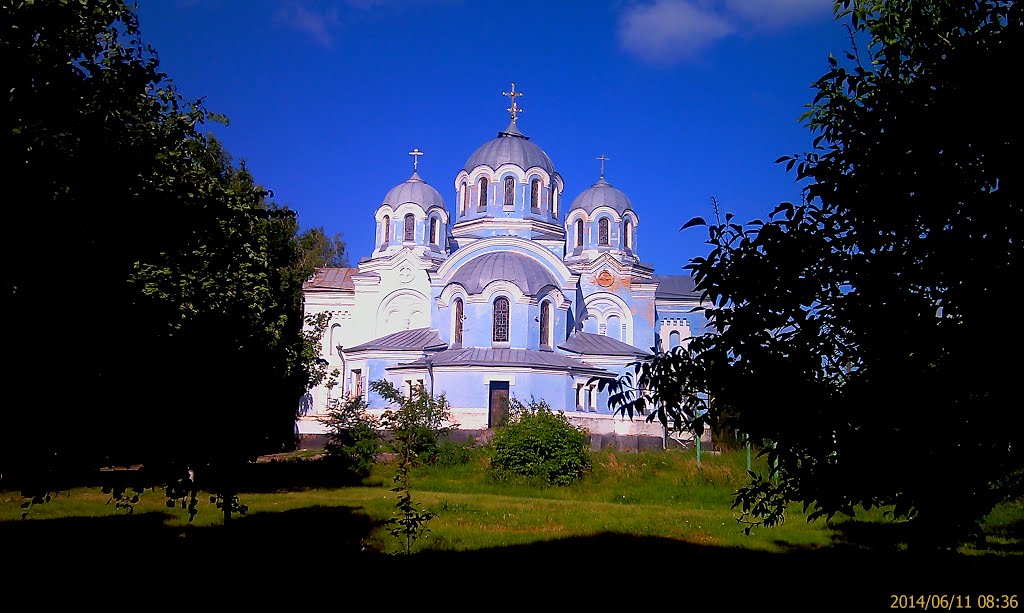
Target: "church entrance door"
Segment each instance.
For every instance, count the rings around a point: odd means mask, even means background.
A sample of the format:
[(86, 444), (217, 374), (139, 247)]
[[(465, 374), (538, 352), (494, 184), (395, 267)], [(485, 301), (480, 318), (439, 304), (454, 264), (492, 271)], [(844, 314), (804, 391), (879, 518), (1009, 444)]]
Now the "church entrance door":
[(508, 411), (509, 391), (509, 382), (505, 381), (493, 381), (489, 383), (489, 416), (488, 427), (493, 428), (500, 424), (504, 421)]

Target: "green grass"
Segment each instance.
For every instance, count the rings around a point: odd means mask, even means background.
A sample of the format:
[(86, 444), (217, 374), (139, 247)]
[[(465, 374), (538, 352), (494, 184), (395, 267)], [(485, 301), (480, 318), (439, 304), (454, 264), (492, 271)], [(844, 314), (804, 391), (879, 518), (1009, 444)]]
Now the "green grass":
[(268, 589), (293, 594), (323, 589), (333, 596), (407, 594), (418, 602), (423, 596), (495, 593), (496, 604), (536, 599), (536, 584), (558, 589), (556, 599), (591, 602), (608, 609), (614, 601), (718, 606), (746, 610), (753, 603), (781, 596), (782, 610), (879, 610), (890, 606), (893, 593), (1019, 593), (1019, 577), (1024, 575), (1024, 500), (999, 506), (986, 520), (988, 543), (981, 549), (966, 548), (957, 554), (921, 555), (892, 548), (895, 532), (877, 509), (850, 522), (808, 522), (794, 511), (782, 526), (745, 535), (731, 507), (733, 491), (746, 480), (743, 453), (706, 454), (699, 469), (690, 453), (594, 453), (593, 470), (582, 482), (564, 488), (520, 480), (493, 481), (484, 456), (455, 467), (422, 467), (413, 472), (413, 499), (437, 515), (410, 557), (387, 555), (401, 550), (384, 523), (393, 516), (396, 494), (390, 491), (393, 467), (378, 464), (363, 485), (324, 488), (323, 464), (305, 459), (254, 465), (254, 490), (240, 495), (250, 512), (226, 528), (217, 509), (204, 498), (192, 524), (183, 509), (168, 509), (161, 491), (145, 492), (131, 516), (106, 504), (108, 497), (95, 488), (75, 488), (29, 510), (29, 519), (21, 520), (20, 495), (0, 491), (0, 540), (5, 562), (3, 581), (11, 587), (31, 586), (41, 577), (60, 581), (60, 590), (46, 592), (76, 597), (115, 585), (134, 588), (133, 593), (165, 593), (171, 580), (208, 585), (205, 592), (254, 597), (264, 606)]
[[(611, 533), (669, 539), (680, 543), (780, 553), (797, 549), (811, 550), (832, 547), (844, 521), (807, 523), (804, 515), (795, 509), (781, 527), (756, 530), (745, 536), (732, 508), (732, 494), (746, 479), (743, 453), (706, 454), (699, 469), (692, 455), (684, 452), (620, 453), (604, 451), (593, 455), (593, 470), (584, 480), (572, 486), (558, 487), (524, 481), (495, 481), (489, 476), (486, 457), (479, 453), (467, 464), (451, 467), (421, 467), (413, 472), (414, 500), (438, 515), (429, 525), (430, 533), (416, 542), (415, 551), (468, 551)], [(365, 532), (356, 536), (361, 547), (389, 554), (398, 550), (398, 543), (388, 535), (383, 523), (392, 516), (396, 496), (390, 490), (393, 467), (380, 463), (363, 486), (332, 488), (288, 488), (277, 491), (242, 493), (242, 500), (249, 508), (249, 516), (239, 521), (257, 524), (275, 514), (285, 517), (289, 512), (343, 508), (365, 519)], [(30, 508), (28, 523), (65, 518), (120, 517), (125, 512), (114, 509), (98, 489), (81, 489), (59, 493), (51, 502)], [(158, 516), (165, 530), (178, 534), (222, 523), (218, 510), (201, 498), (200, 511), (190, 526), (185, 511), (168, 509), (161, 491), (146, 492), (134, 510), (136, 515)], [(989, 547), (984, 550), (965, 549), (963, 553), (993, 553), (1021, 556), (1024, 506), (1019, 502), (998, 507), (988, 519)], [(19, 529), (11, 522), (21, 522), (20, 495), (0, 492), (0, 522), (7, 523), (7, 531)], [(887, 522), (877, 509), (856, 519), (881, 526)], [(303, 530), (317, 531), (332, 530), (331, 526), (307, 525)]]

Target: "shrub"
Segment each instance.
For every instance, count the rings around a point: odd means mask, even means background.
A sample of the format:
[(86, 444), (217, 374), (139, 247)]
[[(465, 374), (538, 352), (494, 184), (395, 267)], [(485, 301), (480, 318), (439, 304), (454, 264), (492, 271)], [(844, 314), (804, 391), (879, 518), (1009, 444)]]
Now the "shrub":
[(337, 463), (343, 472), (352, 477), (363, 478), (369, 475), (379, 451), (380, 444), (379, 421), (366, 411), (368, 404), (361, 398), (351, 398), (340, 402), (333, 408), (329, 408), (327, 414), (319, 419), (326, 426), (328, 439), (325, 448), (328, 463)]
[(433, 465), (441, 467), (453, 467), (465, 465), (473, 459), (477, 448), (471, 444), (443, 443), (438, 447), (435, 462), (434, 460)]
[(573, 426), (561, 412), (553, 412), (545, 401), (536, 402), (532, 397), (527, 406), (513, 397), (510, 401), (509, 419), (506, 425), (497, 429), (492, 440), (491, 468), (495, 475), (500, 477), (511, 474), (542, 479), (551, 484), (568, 485), (581, 478), (590, 469), (589, 438), (586, 428)]

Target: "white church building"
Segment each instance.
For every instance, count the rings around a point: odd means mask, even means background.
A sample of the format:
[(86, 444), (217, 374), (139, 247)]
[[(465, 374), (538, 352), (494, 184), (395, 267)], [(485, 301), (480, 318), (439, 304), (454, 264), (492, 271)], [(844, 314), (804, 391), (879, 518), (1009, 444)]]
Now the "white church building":
[(670, 348), (703, 331), (706, 321), (694, 308), (701, 303), (688, 275), (656, 275), (652, 267), (642, 262), (641, 217), (627, 196), (604, 179), (603, 163), (599, 179), (569, 199), (565, 181), (542, 148), (517, 128), (518, 95), (512, 86), (511, 124), (476, 149), (454, 175), (451, 205), (416, 173), (386, 192), (374, 215), (375, 248), (353, 268), (323, 268), (303, 286), (305, 314), (331, 313), (321, 355), (341, 375), (334, 388), (316, 387), (307, 397), (296, 426), (300, 436), (315, 436), (324, 432), (318, 417), (341, 398), (360, 394), (373, 410), (384, 410), (386, 404), (368, 388), (371, 381), (385, 378), (401, 388), (419, 385), (436, 395), (445, 394), (461, 430), (486, 430), (501, 421), (507, 397), (542, 399), (604, 440), (622, 437), (662, 439), (661, 426), (614, 416), (591, 378), (622, 374), (629, 363), (651, 352)]

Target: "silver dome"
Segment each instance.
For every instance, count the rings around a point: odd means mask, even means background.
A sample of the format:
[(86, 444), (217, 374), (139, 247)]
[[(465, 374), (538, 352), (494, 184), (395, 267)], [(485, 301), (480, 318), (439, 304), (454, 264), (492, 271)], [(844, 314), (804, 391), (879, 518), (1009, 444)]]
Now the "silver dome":
[(488, 283), (495, 280), (504, 280), (514, 283), (527, 296), (536, 296), (538, 292), (546, 286), (560, 287), (548, 269), (532, 258), (516, 253), (501, 251), (488, 253), (474, 258), (462, 265), (451, 279), (451, 283), (457, 283), (463, 286), (470, 295), (479, 294)]
[(422, 180), (423, 179), (415, 172), (409, 179), (391, 189), (384, 198), (383, 204), (388, 204), (395, 209), (406, 203), (415, 203), (425, 211), (435, 207), (445, 208), (442, 197), (434, 188)]
[(518, 131), (514, 125), (510, 124), (506, 130), (499, 133), (498, 137), (481, 145), (470, 157), (464, 166), (464, 170), (471, 171), (478, 166), (484, 165), (496, 170), (500, 166), (511, 163), (525, 170), (535, 167), (543, 168), (550, 176), (555, 173), (554, 165), (551, 160), (543, 150)]
[(628, 210), (632, 210), (632, 206), (626, 195), (621, 191), (615, 188), (602, 177), (599, 181), (578, 195), (571, 204), (570, 209), (582, 209), (589, 214), (599, 207), (606, 206), (610, 207), (621, 215)]

